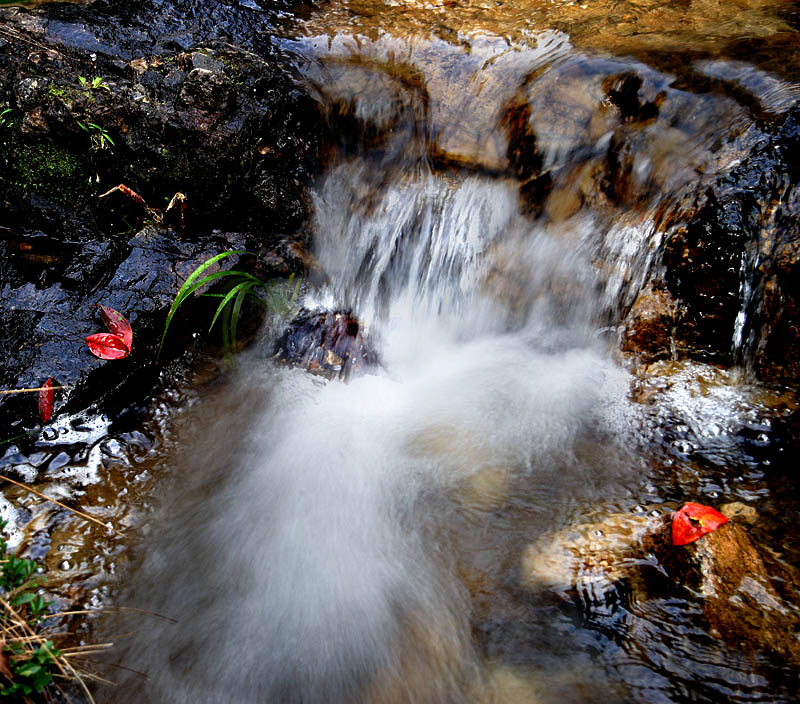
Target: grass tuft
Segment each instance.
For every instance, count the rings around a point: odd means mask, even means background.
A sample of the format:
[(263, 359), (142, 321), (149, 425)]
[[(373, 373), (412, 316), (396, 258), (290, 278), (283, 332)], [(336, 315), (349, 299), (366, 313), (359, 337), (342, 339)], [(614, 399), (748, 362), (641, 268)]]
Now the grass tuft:
[(157, 356), (157, 362), (160, 357), (168, 330), (174, 316), (180, 306), (199, 289), (225, 278), (230, 287), (226, 293), (204, 293), (200, 296), (221, 299), (209, 325), (209, 333), (222, 315), (222, 326), (223, 344), (229, 352), (235, 349), (238, 324), (243, 304), (246, 299), (253, 300), (277, 315), (287, 315), (296, 301), (301, 282), (292, 273), (287, 281), (264, 281), (248, 272), (237, 270), (218, 271), (201, 277), (204, 271), (221, 260), (232, 255), (254, 254), (245, 250), (230, 250), (211, 257), (195, 269), (180, 288), (168, 313)]

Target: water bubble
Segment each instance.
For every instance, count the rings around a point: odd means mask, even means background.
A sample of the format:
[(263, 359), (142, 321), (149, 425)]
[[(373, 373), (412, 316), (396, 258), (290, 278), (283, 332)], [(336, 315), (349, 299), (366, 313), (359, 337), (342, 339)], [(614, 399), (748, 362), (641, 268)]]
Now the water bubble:
[(594, 531), (594, 535), (597, 537), (602, 537), (604, 536), (604, 532), (600, 529), (598, 529)]
[(720, 493), (719, 491), (713, 490), (708, 492), (708, 496), (711, 498), (719, 498), (721, 494)]
[(768, 444), (770, 441), (769, 435), (765, 433), (759, 433), (756, 438), (757, 442), (764, 444)]
[(760, 463), (764, 466), (769, 466), (771, 465), (771, 461), (769, 459), (765, 459)]
[(647, 515), (653, 518), (654, 518), (658, 517), (662, 515), (662, 511), (658, 509), (652, 509)]
[(44, 429), (42, 433), (42, 437), (44, 440), (51, 441), (56, 440), (58, 436), (58, 431), (51, 427), (47, 427), (49, 428)]
[(68, 571), (71, 567), (71, 563), (67, 560), (63, 560), (59, 565), (59, 569), (63, 571)]
[(645, 508), (639, 504), (638, 504), (632, 508), (632, 513), (637, 514), (644, 514), (645, 512)]

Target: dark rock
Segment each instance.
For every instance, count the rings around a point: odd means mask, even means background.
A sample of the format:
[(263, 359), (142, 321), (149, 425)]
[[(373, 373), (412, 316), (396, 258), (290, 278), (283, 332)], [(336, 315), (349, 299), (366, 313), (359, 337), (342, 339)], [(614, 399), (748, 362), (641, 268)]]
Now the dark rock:
[(348, 378), (354, 374), (361, 374), (377, 364), (377, 357), (364, 335), (359, 321), (348, 313), (336, 312), (302, 310), (293, 320), (276, 345), (276, 354), (278, 358), (316, 373), (331, 377)]
[[(800, 104), (788, 112), (776, 129), (754, 149), (740, 165), (712, 183), (697, 200), (699, 206), (666, 223), (674, 229), (664, 251), (665, 281), (670, 293), (679, 303), (680, 312), (675, 325), (676, 341), (680, 352), (690, 357), (724, 362), (743, 361), (763, 379), (780, 383), (796, 384), (800, 378), (800, 368), (791, 347), (799, 340), (796, 274), (800, 221), (797, 204), (800, 146), (800, 108)], [(734, 339), (737, 318), (742, 326), (739, 342)]]
[[(77, 410), (99, 400), (140, 398), (152, 389), (161, 370), (154, 363), (164, 321), (175, 294), (190, 272), (208, 257), (233, 248), (269, 252), (306, 220), (306, 183), (316, 167), (318, 143), (317, 114), (310, 98), (297, 86), (279, 50), (271, 43), (271, 24), (281, 6), (276, 2), (261, 10), (230, 0), (159, 0), (146, 6), (113, 0), (99, 0), (88, 5), (46, 4), (34, 9), (0, 7), (4, 38), (0, 50), (0, 109), (11, 108), (0, 130), (0, 359), (0, 389), (36, 386), (51, 376), (70, 389), (56, 393), (56, 410)], [(110, 306), (129, 318), (135, 332), (132, 355), (110, 363), (91, 356), (83, 338), (104, 329), (94, 303)], [(163, 358), (171, 360), (193, 345), (202, 304), (194, 300), (173, 319)], [(36, 424), (35, 394), (0, 396), (0, 423), (16, 427)], [(186, 196), (185, 228), (180, 206), (166, 212), (167, 202), (178, 192)], [(279, 255), (281, 272), (302, 268), (301, 258)], [(118, 190), (99, 196), (122, 183), (145, 199), (146, 205)], [(266, 264), (258, 274), (267, 278), (278, 272)], [(236, 265), (235, 256), (219, 262), (224, 268)]]
[[(154, 363), (165, 314), (180, 287), (193, 269), (218, 252), (242, 247), (243, 236), (235, 234), (218, 235), (201, 243), (180, 242), (169, 230), (145, 229), (125, 243), (126, 256), (111, 271), (97, 270), (98, 260), (107, 268), (113, 259), (100, 243), (94, 257), (84, 264), (81, 252), (65, 265), (64, 280), (81, 283), (79, 288), (67, 291), (60, 282), (41, 288), (29, 282), (16, 287), (6, 283), (2, 289), (4, 308), (0, 317), (3, 335), (2, 353), (4, 361), (0, 382), (5, 389), (36, 387), (50, 377), (70, 389), (56, 394), (55, 410), (75, 411), (119, 391), (121, 386), (146, 381), (139, 393), (152, 387), (160, 370)], [(88, 334), (106, 331), (97, 313), (96, 302), (122, 312), (134, 329), (133, 353), (123, 360), (107, 362), (94, 357), (89, 351), (84, 339)], [(28, 428), (36, 423), (35, 394), (0, 397), (0, 418), (7, 423), (20, 422)], [(193, 320), (184, 310), (173, 322), (164, 356), (165, 360), (178, 354), (191, 344)], [(219, 263), (228, 269), (236, 262), (230, 256)]]
[(659, 108), (666, 96), (666, 91), (660, 91), (652, 101), (641, 100), (639, 92), (643, 84), (643, 79), (635, 73), (630, 72), (609, 76), (603, 81), (603, 87), (609, 101), (619, 109), (620, 115), (624, 121), (636, 121), (645, 122), (656, 118), (659, 113)]

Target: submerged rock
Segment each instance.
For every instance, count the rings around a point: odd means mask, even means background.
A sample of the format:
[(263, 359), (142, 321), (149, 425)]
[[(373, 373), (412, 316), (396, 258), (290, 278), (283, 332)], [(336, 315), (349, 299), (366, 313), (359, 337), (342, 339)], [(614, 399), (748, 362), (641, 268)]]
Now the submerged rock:
[(731, 644), (749, 650), (765, 650), (798, 667), (800, 659), (800, 574), (781, 563), (773, 553), (758, 544), (741, 524), (730, 521), (694, 543), (673, 549), (664, 557), (663, 562), (669, 574), (701, 595), (703, 611), (711, 627)]

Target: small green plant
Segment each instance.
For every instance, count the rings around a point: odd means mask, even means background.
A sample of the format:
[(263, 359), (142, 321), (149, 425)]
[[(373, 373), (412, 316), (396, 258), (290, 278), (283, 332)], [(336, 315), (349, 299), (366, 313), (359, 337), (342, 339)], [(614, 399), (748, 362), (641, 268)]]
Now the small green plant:
[(0, 632), (0, 700), (27, 701), (31, 694), (42, 692), (52, 681), (54, 676), (64, 671), (58, 660), (62, 654), (49, 639), (45, 638), (37, 631), (50, 603), (34, 592), (45, 579), (36, 573), (40, 566), (34, 561), (7, 554), (8, 545), (2, 533), (6, 525), (6, 521), (0, 521)]
[(106, 129), (102, 126), (92, 122), (88, 122), (84, 123), (76, 120), (79, 127), (90, 135), (90, 137), (93, 149), (104, 149), (109, 148), (109, 145), (116, 146)]
[(63, 98), (67, 95), (68, 91), (66, 86), (55, 85), (51, 85), (48, 89), (48, 95), (52, 98), (56, 99), (59, 98)]
[(255, 301), (273, 313), (279, 315), (287, 315), (294, 304), (300, 287), (300, 280), (295, 281), (295, 274), (291, 275), (287, 281), (263, 281), (252, 274), (238, 270), (218, 271), (201, 277), (202, 273), (222, 259), (234, 255), (253, 254), (243, 250), (230, 250), (222, 253), (208, 259), (195, 269), (180, 288), (169, 311), (162, 335), (157, 358), (159, 358), (171, 322), (176, 312), (185, 300), (202, 288), (224, 277), (231, 288), (225, 293), (204, 293), (199, 295), (221, 299), (209, 327), (209, 333), (221, 315), (222, 325), (223, 345), (229, 351), (235, 349), (237, 328), (242, 306), (247, 298)]
[(94, 77), (90, 80), (83, 76), (79, 76), (78, 79), (82, 87), (87, 90), (94, 90), (103, 89), (111, 92), (110, 88), (103, 78), (99, 76)]
[(0, 113), (0, 127), (9, 126), (11, 123), (11, 118), (10, 116), (13, 112), (13, 108), (4, 108)]

